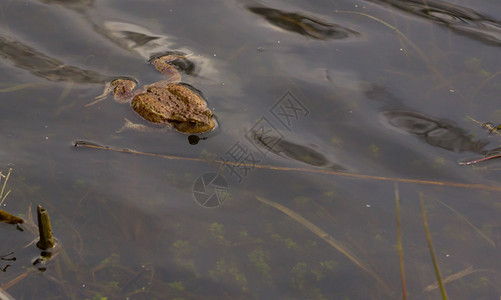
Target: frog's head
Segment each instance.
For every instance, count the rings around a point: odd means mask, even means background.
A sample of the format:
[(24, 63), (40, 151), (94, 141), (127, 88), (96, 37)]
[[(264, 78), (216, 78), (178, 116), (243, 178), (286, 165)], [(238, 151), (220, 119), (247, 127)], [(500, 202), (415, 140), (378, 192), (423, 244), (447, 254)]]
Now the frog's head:
[(178, 114), (174, 114), (169, 118), (168, 122), (177, 130), (184, 133), (194, 134), (199, 133), (203, 133), (212, 130), (215, 126), (214, 119), (212, 113), (209, 109), (205, 109), (198, 112), (187, 115)]

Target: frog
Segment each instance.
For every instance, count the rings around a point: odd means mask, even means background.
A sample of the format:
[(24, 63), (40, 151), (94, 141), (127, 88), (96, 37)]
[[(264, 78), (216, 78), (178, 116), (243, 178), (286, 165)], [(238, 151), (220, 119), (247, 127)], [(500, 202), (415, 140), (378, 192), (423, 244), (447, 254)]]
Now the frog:
[(159, 81), (143, 87), (136, 89), (137, 81), (130, 78), (118, 78), (106, 83), (105, 88), (102, 94), (96, 97), (96, 101), (87, 105), (91, 105), (106, 98), (112, 92), (114, 100), (120, 103), (129, 103), (134, 111), (147, 121), (158, 124), (168, 124), (178, 131), (187, 134), (198, 134), (207, 132), (213, 130), (216, 124), (214, 116), (211, 110), (207, 107), (207, 103), (196, 89), (187, 84), (181, 83), (181, 76), (174, 64), (174, 61), (185, 58), (179, 54), (167, 54), (152, 59), (150, 62), (159, 72), (167, 76), (167, 79)]

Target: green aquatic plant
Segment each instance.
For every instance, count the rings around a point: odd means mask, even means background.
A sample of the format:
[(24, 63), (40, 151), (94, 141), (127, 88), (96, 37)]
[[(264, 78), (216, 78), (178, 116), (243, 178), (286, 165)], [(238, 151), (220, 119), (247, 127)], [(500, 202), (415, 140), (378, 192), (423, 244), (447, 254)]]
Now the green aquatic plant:
[(489, 77), (492, 73), (486, 70), (486, 69), (482, 67), (481, 61), (479, 58), (473, 57), (474, 58), (467, 59), (465, 62), (465, 66), (469, 69), (470, 73), (475, 73), (477, 76), (485, 78)]
[(469, 284), (470, 287), (474, 289), (481, 289), (489, 286), (493, 284), (492, 283), (488, 276), (478, 276), (474, 281)]
[(261, 276), (261, 278), (267, 280), (271, 279), (271, 277), (270, 272), (271, 268), (267, 262), (265, 261), (270, 259), (270, 255), (267, 251), (266, 253), (262, 248), (257, 248), (247, 255), (251, 266), (256, 269)]
[(307, 264), (303, 262), (299, 262), (292, 268), (291, 273), (292, 277), (291, 280), (291, 286), (297, 289), (301, 290), (305, 288), (305, 279), (306, 275), (308, 272)]
[(261, 202), (277, 209), (291, 218), (298, 222), (306, 228), (325, 241), (330, 245), (337, 250), (356, 265), (362, 269), (368, 274), (372, 277), (377, 280), (381, 287), (390, 292), (390, 289), (386, 283), (368, 266), (364, 263), (353, 253), (345, 246), (339, 241), (335, 239), (327, 233), (295, 212), (282, 205), (264, 198), (256, 196), (256, 199)]
[(298, 196), (293, 199), (293, 202), (298, 205), (305, 205), (309, 203), (310, 202), (310, 198), (305, 196)]
[(174, 252), (177, 257), (181, 257), (190, 255), (192, 253), (193, 249), (193, 248), (187, 240), (178, 240), (174, 242), (170, 248), (170, 250)]
[(227, 246), (228, 246), (231, 244), (224, 236), (224, 225), (219, 223), (212, 223), (209, 230), (210, 230), (212, 238), (217, 241), (220, 245)]
[(216, 263), (215, 268), (208, 273), (212, 278), (218, 282), (230, 282), (234, 284), (240, 288), (244, 292), (248, 292), (248, 284), (247, 279), (245, 275), (235, 264), (227, 263), (225, 258), (220, 258)]
[(316, 281), (320, 281), (324, 276), (317, 271), (310, 269), (307, 263), (299, 262), (291, 268), (291, 279), (290, 284), (292, 288), (297, 290), (301, 293), (303, 298), (308, 299), (316, 299), (321, 300), (328, 299), (320, 292), (322, 291), (311, 283), (310, 277), (314, 277)]
[(272, 239), (284, 245), (287, 249), (294, 250), (298, 250), (299, 248), (299, 247), (295, 241), (288, 237), (285, 238), (278, 234), (275, 233), (271, 235), (271, 237)]
[(380, 150), (379, 146), (375, 144), (370, 144), (372, 145), (369, 145), (368, 149), (370, 154), (374, 157), (376, 157), (376, 158), (380, 156)]
[(173, 282), (167, 284), (169, 288), (179, 292), (181, 292), (185, 290), (185, 288), (182, 282), (178, 281)]
[(109, 298), (107, 297), (102, 295), (102, 294), (98, 292), (91, 298), (86, 298), (86, 300), (106, 300)]

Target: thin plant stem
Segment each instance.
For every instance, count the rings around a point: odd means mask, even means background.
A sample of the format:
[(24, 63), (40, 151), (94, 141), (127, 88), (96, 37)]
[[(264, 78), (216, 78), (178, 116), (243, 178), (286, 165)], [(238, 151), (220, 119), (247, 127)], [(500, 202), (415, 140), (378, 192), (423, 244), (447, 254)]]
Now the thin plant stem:
[(337, 250), (356, 265), (362, 269), (368, 274), (372, 277), (377, 280), (381, 287), (385, 289), (389, 294), (391, 290), (387, 284), (368, 266), (361, 261), (358, 257), (339, 241), (334, 238), (326, 232), (309, 221), (297, 213), (282, 205), (273, 201), (266, 199), (262, 197), (256, 196), (257, 200), (280, 211), (296, 221), (316, 235), (325, 241), (330, 245)]
[(485, 85), (486, 84), (493, 79), (498, 76), (501, 75), (501, 71), (499, 71), (491, 75), (480, 84), (473, 93), (471, 98), (472, 100), (476, 98), (476, 96), (478, 93)]
[(105, 146), (90, 142), (84, 141), (76, 141), (73, 147), (80, 148), (88, 148), (95, 149), (146, 156), (159, 157), (167, 159), (200, 162), (212, 164), (217, 164), (223, 166), (229, 165), (231, 166), (246, 167), (258, 169), (264, 169), (280, 171), (292, 171), (340, 176), (348, 178), (396, 182), (410, 183), (428, 185), (454, 187), (460, 188), (475, 189), (500, 192), (501, 190), (501, 186), (494, 186), (482, 184), (475, 184), (454, 182), (438, 181), (381, 176), (349, 173), (325, 169), (315, 168), (286, 167), (280, 166), (253, 164), (255, 163), (245, 163), (202, 158), (195, 158), (163, 154), (144, 152), (124, 148), (122, 149)]
[(424, 227), (428, 244), (429, 249), (433, 264), (438, 284), (439, 285), (442, 297), (444, 300), (448, 299), (442, 280), (440, 272), (433, 245), (426, 216), (426, 213), (424, 203), (423, 195), (424, 194), (420, 193), (420, 199), (421, 213)]
[(484, 127), (488, 129), (490, 133), (495, 133), (499, 135), (501, 135), (501, 133), (495, 128), (491, 125), (487, 123), (482, 123), (480, 122), (468, 115), (464, 115), (472, 121), (478, 124), (482, 127)]
[(493, 247), (497, 247), (496, 246), (495, 242), (484, 233), (476, 226), (467, 219), (467, 218), (452, 207), (441, 201), (437, 199), (434, 200), (436, 201), (444, 206), (450, 210), (454, 213), (463, 221), (473, 229), (478, 234)]
[(403, 253), (401, 228), (401, 224), (400, 203), (399, 194), (398, 183), (394, 183), (395, 189), (395, 196), (396, 212), (397, 234), (398, 246), (399, 260), (401, 276), (402, 292), (402, 298), (405, 300), (407, 299), (406, 283), (405, 278), (404, 261), (403, 257)]
[(0, 192), (0, 206), (1, 206), (8, 195), (9, 195), (10, 191), (10, 190), (4, 195), (5, 188), (8, 180), (10, 176), (12, 169), (13, 168), (9, 168), (8, 174), (6, 175), (5, 180), (3, 184), (2, 188)]
[(415, 44), (402, 32), (396, 27), (388, 23), (383, 20), (366, 13), (355, 11), (342, 11), (336, 10), (336, 13), (340, 13), (353, 14), (363, 16), (371, 19), (384, 25), (397, 33), (397, 35), (410, 45), (410, 46), (418, 55), (424, 62), (430, 71), (436, 75), (440, 79), (448, 85), (450, 89), (454, 89), (461, 98), (465, 98), (460, 91), (453, 87), (449, 81), (430, 61), (424, 52)]

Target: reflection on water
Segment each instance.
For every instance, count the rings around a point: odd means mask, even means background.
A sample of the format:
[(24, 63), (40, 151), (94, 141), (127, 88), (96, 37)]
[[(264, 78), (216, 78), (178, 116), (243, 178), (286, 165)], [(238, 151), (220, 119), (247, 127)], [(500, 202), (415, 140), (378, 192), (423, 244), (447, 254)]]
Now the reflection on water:
[[(178, 45), (177, 39), (173, 36), (155, 33), (145, 27), (139, 25), (126, 22), (112, 21), (98, 18), (91, 13), (91, 9), (94, 4), (94, 0), (75, 0), (71, 1), (53, 0), (44, 0), (43, 2), (50, 5), (60, 5), (69, 10), (76, 12), (81, 15), (83, 20), (92, 26), (93, 30), (97, 33), (125, 50), (135, 52), (145, 59), (150, 59), (157, 56), (175, 52), (192, 58), (182, 61), (176, 61), (175, 65), (187, 74), (194, 76), (198, 76), (215, 79), (218, 72), (213, 66), (213, 62), (206, 57), (202, 56), (192, 56), (193, 52), (183, 45)], [(203, 70), (196, 67), (203, 65)]]
[(86, 7), (90, 7), (93, 4), (94, 0), (38, 0), (41, 2), (47, 4), (56, 4), (61, 5), (67, 8), (76, 10), (82, 8)]
[(74, 66), (65, 65), (63, 62), (43, 54), (36, 50), (6, 35), (0, 35), (0, 55), (17, 67), (28, 71), (37, 76), (52, 81), (71, 81), (75, 83), (103, 83), (108, 77), (94, 71), (82, 69)]
[(344, 39), (357, 34), (357, 32), (348, 28), (335, 24), (322, 21), (313, 17), (308, 17), (297, 13), (293, 13), (281, 10), (259, 6), (250, 6), (246, 8), (252, 12), (265, 18), (269, 23), (287, 31), (295, 33), (315, 39), (323, 40), (330, 39)]
[[(98, 32), (102, 33), (106, 37), (121, 47), (128, 50), (136, 52), (143, 58), (150, 59), (151, 57), (160, 53), (165, 53), (171, 51), (175, 48), (175, 40), (171, 37), (156, 34), (141, 26), (125, 22), (105, 21), (104, 22), (103, 26), (98, 28)], [(182, 49), (176, 49), (186, 55), (191, 54), (190, 50), (184, 48)]]
[(469, 136), (466, 131), (445, 120), (438, 120), (420, 113), (409, 111), (396, 110), (394, 111), (385, 111), (382, 114), (392, 126), (405, 131), (422, 139), (430, 145), (436, 147), (455, 152), (462, 152), (467, 151), (479, 153), (483, 152), (484, 148), (488, 143), (476, 140)]
[[(60, 5), (69, 10), (75, 11), (81, 15), (83, 19), (91, 25), (94, 31), (121, 47), (127, 50), (136, 52), (144, 58), (148, 59), (156, 54), (165, 53), (172, 50), (175, 42), (173, 38), (153, 33), (148, 29), (141, 26), (130, 23), (96, 19), (92, 14), (90, 10), (94, 3), (94, 0), (74, 0), (70, 1), (60, 0), (39, 0), (42, 2), (51, 5)], [(188, 49), (180, 49), (184, 54), (191, 53)]]
[(216, 79), (218, 72), (214, 66), (213, 60), (203, 56), (197, 55), (193, 55), (193, 51), (183, 46), (177, 46), (176, 41), (174, 37), (154, 33), (144, 27), (137, 25), (123, 22), (105, 21), (103, 27), (98, 27), (97, 31), (113, 42), (117, 45), (129, 51), (133, 51), (137, 53), (142, 57), (150, 61), (160, 56), (168, 54), (176, 54), (184, 57), (172, 62), (178, 69), (191, 76), (198, 76), (206, 78)]
[(456, 32), (485, 43), (496, 45), (501, 45), (501, 23), (500, 21), (479, 13), (472, 9), (444, 1), (434, 0), (425, 1), (421, 0), (366, 0), (372, 2), (383, 3), (418, 16), (422, 17), (447, 26)]
[[(488, 142), (475, 139), (471, 134), (449, 121), (445, 120), (440, 120), (421, 112), (417, 112), (411, 109), (399, 108), (401, 109), (385, 109), (380, 113), (390, 125), (396, 128), (416, 136), (430, 145), (454, 152), (465, 152), (484, 153)], [(382, 86), (372, 85), (371, 88), (365, 91), (365, 95), (369, 98), (384, 104), (387, 107), (405, 107), (404, 100), (398, 98)]]

